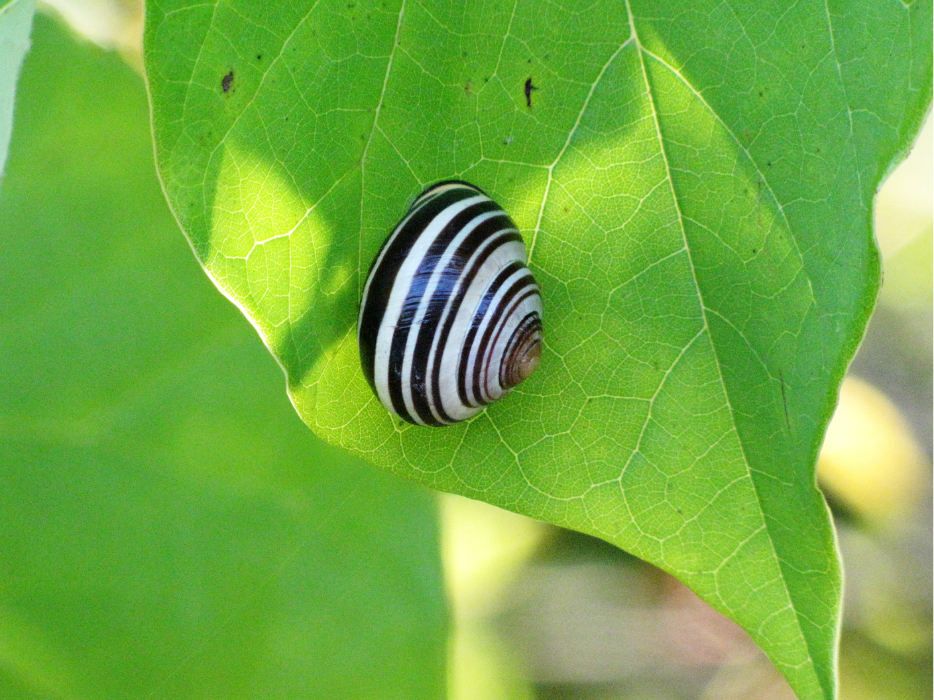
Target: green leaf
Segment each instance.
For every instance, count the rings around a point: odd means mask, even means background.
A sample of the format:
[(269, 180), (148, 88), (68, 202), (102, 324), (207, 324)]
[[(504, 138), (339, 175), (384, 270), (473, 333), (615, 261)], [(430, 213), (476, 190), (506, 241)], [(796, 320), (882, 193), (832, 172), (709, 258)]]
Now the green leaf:
[(7, 700), (50, 698), (206, 698), (442, 698), (446, 634), (434, 499), (424, 490), (365, 464), (315, 438), (297, 418), (282, 390), (283, 376), (241, 315), (222, 298), (200, 272), (166, 205), (155, 174), (143, 81), (115, 56), (77, 42), (40, 15), (22, 79), (8, 171), (0, 202), (0, 445), (0, 696)]
[[(146, 58), (159, 169), (169, 200), (207, 273), (247, 315), (288, 374), (290, 395), (301, 416), (318, 434), (397, 474), (604, 538), (673, 573), (751, 633), (803, 698), (833, 698), (841, 579), (830, 518), (814, 482), (814, 463), (842, 376), (862, 334), (878, 288), (879, 262), (870, 231), (872, 194), (919, 126), (931, 94), (931, 3), (853, 2), (724, 4), (713, 0), (430, 3), (320, 0), (279, 5), (155, 0), (147, 5)], [(546, 348), (538, 374), (471, 422), (439, 431), (397, 424), (373, 397), (358, 366), (355, 325), (362, 280), (381, 243), (416, 194), (430, 182), (453, 177), (470, 180), (492, 194), (522, 228), (544, 299)], [(537, 88), (526, 101), (526, 80)]]
[(16, 85), (23, 59), (29, 47), (29, 38), (35, 6), (35, 0), (11, 0), (5, 3), (0, 3), (0, 178), (3, 174), (12, 130)]

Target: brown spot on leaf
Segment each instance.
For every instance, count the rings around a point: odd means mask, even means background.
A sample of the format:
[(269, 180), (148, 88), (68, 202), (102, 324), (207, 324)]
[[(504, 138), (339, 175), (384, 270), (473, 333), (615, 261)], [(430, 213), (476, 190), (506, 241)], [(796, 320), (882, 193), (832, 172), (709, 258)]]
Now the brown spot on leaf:
[(221, 80), (221, 86), (224, 93), (229, 93), (231, 89), (234, 77), (234, 71), (230, 70)]

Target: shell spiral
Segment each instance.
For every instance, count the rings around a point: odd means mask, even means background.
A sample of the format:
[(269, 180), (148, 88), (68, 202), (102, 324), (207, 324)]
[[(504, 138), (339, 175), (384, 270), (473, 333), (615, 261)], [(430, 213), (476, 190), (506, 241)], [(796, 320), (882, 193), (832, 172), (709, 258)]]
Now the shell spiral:
[(428, 188), (419, 196), (385, 242), (372, 265), (363, 292), (358, 322), (358, 341), (363, 372), (381, 403), (397, 417), (418, 425), (442, 426), (465, 420), (508, 392), (534, 372), (542, 352), (542, 307), (539, 287), (527, 266), (525, 246), (517, 228), (507, 214), (480, 189), (463, 181), (445, 181)]

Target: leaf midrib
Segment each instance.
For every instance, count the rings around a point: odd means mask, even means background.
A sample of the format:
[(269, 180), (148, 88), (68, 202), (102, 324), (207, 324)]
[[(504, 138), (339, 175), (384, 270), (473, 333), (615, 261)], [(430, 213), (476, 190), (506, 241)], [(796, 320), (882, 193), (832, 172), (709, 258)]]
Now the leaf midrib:
[[(696, 293), (700, 304), (704, 327), (709, 338), (721, 387), (725, 397), (744, 463), (759, 509), (759, 514), (781, 579), (788, 605), (793, 612), (799, 636), (809, 650), (810, 664), (821, 687), (820, 675), (816, 671), (808, 637), (804, 633), (797, 608), (791, 597), (784, 570), (784, 562), (775, 549), (774, 539), (771, 535), (768, 521), (764, 516), (761, 498), (752, 471), (743, 436), (739, 428), (729, 390), (722, 373), (718, 351), (708, 320), (708, 311), (697, 276), (691, 248), (687, 237), (679, 199), (671, 174), (655, 100), (645, 65), (644, 55), (648, 55), (665, 66), (680, 78), (732, 137), (735, 142), (735, 137), (709, 105), (686, 80), (663, 61), (643, 48), (636, 29), (635, 19), (629, 0), (625, 0), (632, 36), (639, 59), (646, 95), (651, 108), (653, 121), (655, 125), (659, 151), (665, 168), (665, 178), (670, 188)], [(787, 219), (764, 176), (763, 183), (771, 195), (787, 226)], [(794, 247), (800, 262), (801, 256), (793, 236), (789, 236), (794, 242)], [(746, 151), (747, 156), (758, 170), (758, 166)], [(811, 285), (808, 277), (809, 290)]]

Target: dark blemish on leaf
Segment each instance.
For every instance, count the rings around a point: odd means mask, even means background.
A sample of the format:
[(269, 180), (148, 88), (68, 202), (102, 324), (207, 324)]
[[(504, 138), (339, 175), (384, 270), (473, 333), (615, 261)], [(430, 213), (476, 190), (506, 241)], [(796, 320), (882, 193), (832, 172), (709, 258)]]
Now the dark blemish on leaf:
[(767, 167), (772, 167), (772, 163), (771, 162), (767, 162)]
[(347, 7), (348, 9), (352, 9), (356, 6), (355, 3), (347, 3)]
[(468, 52), (464, 51), (463, 53), (462, 51), (462, 58), (467, 58), (468, 56)]
[(533, 85), (531, 76), (525, 81), (524, 90), (528, 108), (532, 107), (531, 99), (532, 91), (534, 90), (538, 90), (539, 88)]
[(513, 136), (507, 136), (503, 141), (503, 145), (506, 146), (510, 145), (514, 140), (516, 138)]
[(257, 54), (256, 57), (257, 60), (262, 60), (262, 54)]
[(757, 249), (755, 248), (752, 249), (752, 253), (754, 256), (757, 252)]
[(467, 80), (464, 85), (463, 89), (466, 95), (470, 95), (471, 93), (472, 85), (472, 81), (471, 80)]
[(484, 83), (488, 83), (490, 79), (489, 77), (485, 77), (484, 79)]
[(763, 91), (759, 91), (758, 94), (758, 95), (760, 98), (763, 97), (764, 94)]
[(221, 80), (221, 86), (224, 93), (230, 92), (234, 77), (234, 71), (230, 70)]
[(527, 63), (530, 64), (532, 63), (532, 59), (531, 58), (527, 60)]

